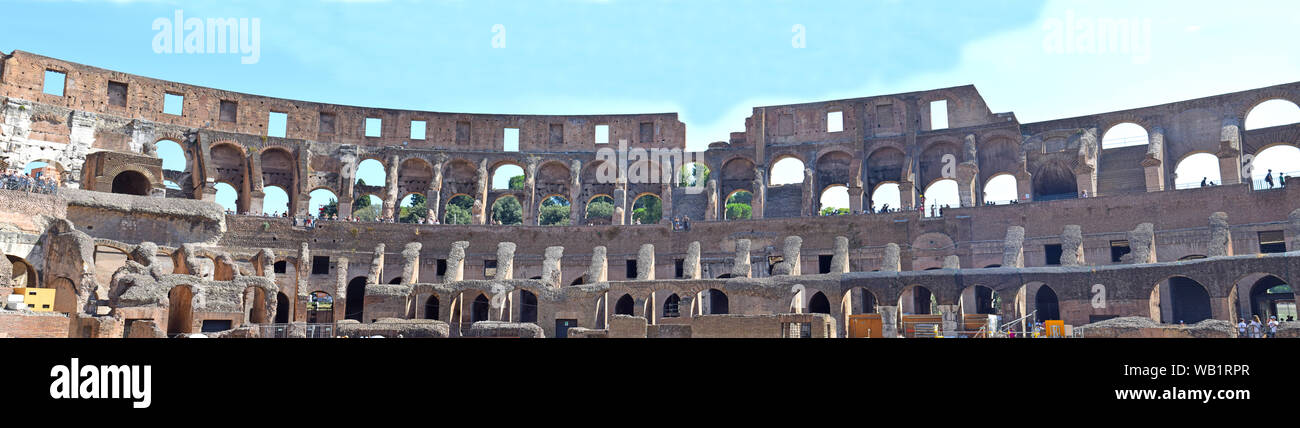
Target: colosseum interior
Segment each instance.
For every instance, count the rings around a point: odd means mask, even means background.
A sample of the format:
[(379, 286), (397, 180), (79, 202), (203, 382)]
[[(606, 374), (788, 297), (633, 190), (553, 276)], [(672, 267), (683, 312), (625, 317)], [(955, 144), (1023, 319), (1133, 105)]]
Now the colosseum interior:
[[(810, 103), (754, 107), (742, 130), (700, 152), (686, 152), (686, 126), (675, 113), (565, 116), (448, 113), (334, 105), (245, 94), (122, 73), (19, 51), (0, 57), (0, 158), (11, 173), (40, 161), (60, 183), (52, 192), (0, 189), (0, 246), (10, 263), (0, 263), (0, 300), (31, 290), (53, 289), (52, 308), (10, 306), (0, 312), (0, 337), (162, 337), (202, 334), (212, 337), (745, 337), (1000, 337), (1027, 335), (1086, 337), (1234, 337), (1237, 318), (1295, 314), (1291, 272), (1299, 272), (1300, 192), (1241, 179), (1250, 159), (1275, 146), (1300, 146), (1300, 123), (1247, 130), (1245, 120), (1255, 106), (1272, 99), (1300, 103), (1300, 82), (1147, 107), (1024, 124), (1012, 113), (991, 111), (974, 85)], [(1216, 156), (1221, 183), (1175, 186), (1175, 165), (1196, 153)], [(960, 206), (919, 210), (926, 188), (955, 181)], [(1119, 124), (1142, 127), (1146, 143), (1109, 148), (1101, 145), (1106, 132)], [(774, 164), (792, 159), (805, 166), (802, 183), (771, 184)], [(848, 190), (848, 215), (822, 215), (821, 196), (829, 189)], [(186, 156), (183, 170), (163, 169), (159, 144), (177, 144)], [(984, 189), (995, 180), (1014, 181), (1015, 201), (990, 201)], [(287, 194), (287, 216), (262, 216), (270, 191)], [(522, 184), (493, 186), (499, 167), (524, 170)], [(361, 162), (378, 162), (384, 182), (357, 182)], [(220, 186), (234, 189), (236, 210), (229, 212), (215, 202)], [(336, 200), (325, 217), (309, 203), (321, 191)], [(568, 219), (544, 220), (547, 205), (568, 206)], [(351, 220), (363, 208), (381, 219), (420, 219), (416, 222)], [(496, 214), (501, 203), (522, 207), (511, 222)], [(284, 135), (270, 135), (271, 120), (284, 121)], [(1285, 322), (1278, 335), (1294, 337), (1300, 330)], [(48, 91), (50, 78), (63, 79), (62, 91)], [(882, 211), (877, 199), (886, 197), (898, 205)], [(517, 135), (517, 148), (502, 146), (508, 135)], [(399, 204), (415, 194), (421, 208)], [(607, 157), (618, 146), (633, 155)]]

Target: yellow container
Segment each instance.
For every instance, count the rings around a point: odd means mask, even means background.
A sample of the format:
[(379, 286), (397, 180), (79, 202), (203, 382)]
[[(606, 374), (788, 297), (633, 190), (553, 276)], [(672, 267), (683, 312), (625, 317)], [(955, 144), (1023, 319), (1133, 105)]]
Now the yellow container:
[(13, 289), (13, 294), (22, 295), (27, 309), (34, 311), (47, 312), (52, 312), (54, 307), (56, 289), (42, 288), (22, 287)]

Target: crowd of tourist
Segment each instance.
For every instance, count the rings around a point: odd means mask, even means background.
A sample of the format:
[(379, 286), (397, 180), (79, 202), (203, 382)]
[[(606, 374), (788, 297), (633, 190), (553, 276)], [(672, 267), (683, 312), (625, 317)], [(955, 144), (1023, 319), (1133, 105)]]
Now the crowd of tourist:
[[(1240, 319), (1237, 325), (1239, 338), (1275, 338), (1280, 323), (1276, 316), (1270, 316), (1268, 323), (1262, 323), (1258, 315), (1253, 315), (1252, 320), (1248, 323), (1244, 319)], [(1294, 317), (1288, 316), (1286, 320), (1288, 322), (1294, 321)]]
[(0, 177), (0, 188), (8, 190), (16, 190), (29, 192), (50, 194), (55, 192), (60, 185), (57, 181), (42, 177), (29, 175), (28, 173), (7, 172)]

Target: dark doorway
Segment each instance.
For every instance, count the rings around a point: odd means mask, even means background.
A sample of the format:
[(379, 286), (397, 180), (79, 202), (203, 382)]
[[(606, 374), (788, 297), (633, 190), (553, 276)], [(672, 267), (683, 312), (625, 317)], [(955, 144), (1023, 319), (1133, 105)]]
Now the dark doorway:
[(727, 296), (721, 291), (714, 289), (709, 289), (707, 292), (707, 297), (709, 300), (707, 307), (709, 309), (708, 314), (729, 314), (729, 304)]
[(571, 319), (556, 319), (555, 336), (557, 338), (566, 338), (568, 329), (577, 326), (577, 320)]
[(617, 315), (633, 315), (634, 309), (634, 301), (630, 295), (624, 294), (616, 303), (614, 313)]
[(140, 173), (135, 171), (124, 171), (115, 177), (112, 184), (112, 193), (148, 196), (151, 186), (147, 177)]
[(1184, 277), (1174, 277), (1169, 279), (1169, 286), (1172, 302), (1172, 323), (1183, 322), (1187, 324), (1195, 323), (1212, 317), (1208, 293), (1197, 281)]
[(192, 331), (193, 317), (192, 304), (193, 294), (188, 286), (176, 286), (169, 292), (167, 334), (172, 335), (184, 333), (188, 333)]
[(440, 303), (438, 298), (436, 295), (432, 295), (426, 300), (425, 307), (425, 314), (424, 318), (426, 319), (439, 320), (439, 315)]
[(479, 294), (473, 302), (472, 304), (471, 317), (471, 322), (487, 321), (490, 308), (490, 304), (488, 298), (483, 294)]
[(932, 298), (932, 294), (927, 288), (918, 286), (912, 289), (913, 303), (913, 310), (915, 314), (924, 315), (931, 314)]
[(830, 314), (830, 305), (828, 299), (823, 293), (819, 291), (813, 295), (809, 302), (808, 308), (810, 313), (815, 313)]
[(1036, 307), (1036, 317), (1038, 321), (1055, 320), (1060, 320), (1059, 305), (1058, 297), (1052, 288), (1046, 285), (1044, 285), (1039, 288), (1035, 297)]
[(345, 302), (345, 319), (351, 319), (363, 322), (364, 308), (365, 287), (367, 278), (362, 275), (351, 280), (347, 287), (347, 296)]
[(519, 322), (533, 323), (537, 322), (538, 316), (538, 302), (535, 294), (526, 290), (521, 290), (521, 297), (520, 318)]
[(680, 297), (676, 294), (671, 294), (665, 301), (663, 309), (663, 318), (674, 318), (680, 316)]
[(290, 318), (290, 305), (291, 303), (288, 297), (282, 292), (277, 293), (277, 298), (275, 323), (279, 323), (281, 324), (288, 323)]
[(1273, 275), (1267, 275), (1254, 283), (1250, 293), (1250, 302), (1251, 314), (1260, 316), (1261, 320), (1266, 320), (1271, 316), (1277, 316), (1279, 321), (1287, 321), (1288, 316), (1294, 318), (1296, 314), (1296, 300), (1290, 285)]

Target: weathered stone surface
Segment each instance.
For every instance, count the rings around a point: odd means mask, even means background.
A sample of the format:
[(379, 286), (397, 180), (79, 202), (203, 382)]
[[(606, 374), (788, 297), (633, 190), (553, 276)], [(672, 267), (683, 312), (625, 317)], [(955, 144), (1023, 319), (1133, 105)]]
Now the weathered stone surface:
[(401, 283), (407, 285), (419, 282), (419, 256), (422, 244), (418, 242), (412, 242), (406, 244), (404, 249), (401, 254), (403, 258), (403, 266)]
[(157, 326), (153, 320), (136, 320), (131, 323), (127, 338), (167, 338), (166, 333)]
[(835, 238), (830, 270), (831, 273), (846, 273), (850, 271), (849, 254), (849, 242), (847, 237), (837, 236)]
[(471, 244), (467, 241), (457, 241), (452, 244), (446, 264), (446, 274), (445, 278), (447, 282), (460, 281), (464, 279), (465, 257), (466, 257), (465, 250)]
[(1207, 257), (1220, 257), (1233, 255), (1232, 240), (1226, 213), (1222, 212), (1215, 212), (1209, 217), (1210, 228), (1209, 239), (1207, 249)]
[(655, 268), (655, 250), (653, 244), (643, 244), (638, 251), (637, 260), (637, 280), (651, 280), (655, 279), (654, 266)]
[(1082, 233), (1080, 225), (1066, 225), (1061, 236), (1061, 245), (1062, 251), (1059, 263), (1063, 266), (1080, 266), (1085, 264)]
[(736, 248), (736, 254), (732, 264), (732, 268), (731, 273), (732, 277), (751, 277), (751, 263), (750, 261), (751, 241), (747, 239), (738, 239), (735, 244)]
[(348, 280), (349, 282), (348, 272), (350, 261), (348, 257), (339, 257), (335, 259), (336, 273), (335, 271), (336, 277), (334, 282), (335, 294), (338, 299), (346, 299)]
[(381, 318), (372, 323), (344, 322), (338, 322), (336, 335), (348, 337), (366, 337), (381, 336), (385, 338), (444, 338), (449, 336), (450, 326), (445, 322), (436, 320), (420, 319)]
[(565, 247), (559, 246), (552, 246), (545, 249), (545, 258), (543, 262), (543, 269), (541, 281), (553, 287), (560, 287), (562, 278), (561, 261)]
[(1295, 249), (1300, 248), (1300, 208), (1291, 211), (1288, 215), (1288, 228), (1290, 232), (1291, 239), (1288, 243), (1288, 249)]
[(789, 236), (784, 241), (782, 256), (783, 260), (773, 267), (773, 275), (801, 275), (801, 252), (802, 238), (798, 236)]
[(275, 260), (274, 252), (268, 248), (262, 248), (253, 258), (254, 267), (256, 274), (265, 277), (274, 281), (276, 280), (276, 276), (274, 268)]
[(366, 281), (368, 283), (375, 284), (382, 283), (383, 273), (383, 269), (385, 262), (385, 244), (381, 243), (377, 243), (374, 249)]
[(516, 248), (516, 244), (512, 242), (499, 242), (497, 250), (497, 258), (496, 260), (497, 266), (494, 278), (500, 280), (506, 280), (513, 279), (513, 267)]
[(218, 281), (229, 281), (241, 275), (233, 259), (229, 254), (223, 252), (218, 254), (215, 260), (213, 275), (212, 279)]
[(502, 337), (525, 338), (545, 338), (544, 330), (538, 325), (531, 323), (516, 323), (497, 321), (481, 321), (473, 323), (469, 329), (462, 335), (466, 337)]
[(1229, 338), (1236, 337), (1237, 333), (1233, 323), (1222, 320), (1207, 319), (1197, 323), (1185, 326), (1173, 324), (1160, 324), (1153, 321), (1148, 317), (1133, 316), (1114, 318), (1081, 326), (1073, 327), (1077, 333), (1090, 338)]
[(885, 247), (884, 254), (882, 261), (881, 271), (890, 272), (897, 272), (901, 270), (901, 250), (897, 243), (888, 243)]
[(701, 279), (701, 265), (700, 261), (701, 245), (699, 241), (694, 241), (689, 244), (685, 258), (683, 262), (683, 279)]
[(1154, 227), (1152, 223), (1141, 223), (1133, 230), (1128, 232), (1127, 235), (1130, 248), (1130, 253), (1126, 254), (1122, 257), (1122, 262), (1136, 264), (1155, 263), (1157, 259), (1156, 253), (1154, 233)]
[(592, 260), (586, 275), (586, 283), (597, 283), (607, 281), (607, 274), (608, 268), (606, 254), (606, 247), (602, 246), (598, 246), (593, 248)]
[(1025, 234), (1024, 228), (1020, 226), (1009, 226), (1003, 244), (1003, 258), (1002, 267), (1024, 267), (1023, 245)]
[(944, 258), (942, 266), (943, 269), (960, 269), (960, 260), (959, 256), (955, 255), (949, 255)]
[(296, 263), (295, 271), (296, 275), (296, 287), (298, 295), (303, 297), (307, 296), (312, 292), (308, 281), (308, 277), (310, 273), (311, 263), (311, 258), (309, 248), (307, 243), (303, 242), (300, 246)]

